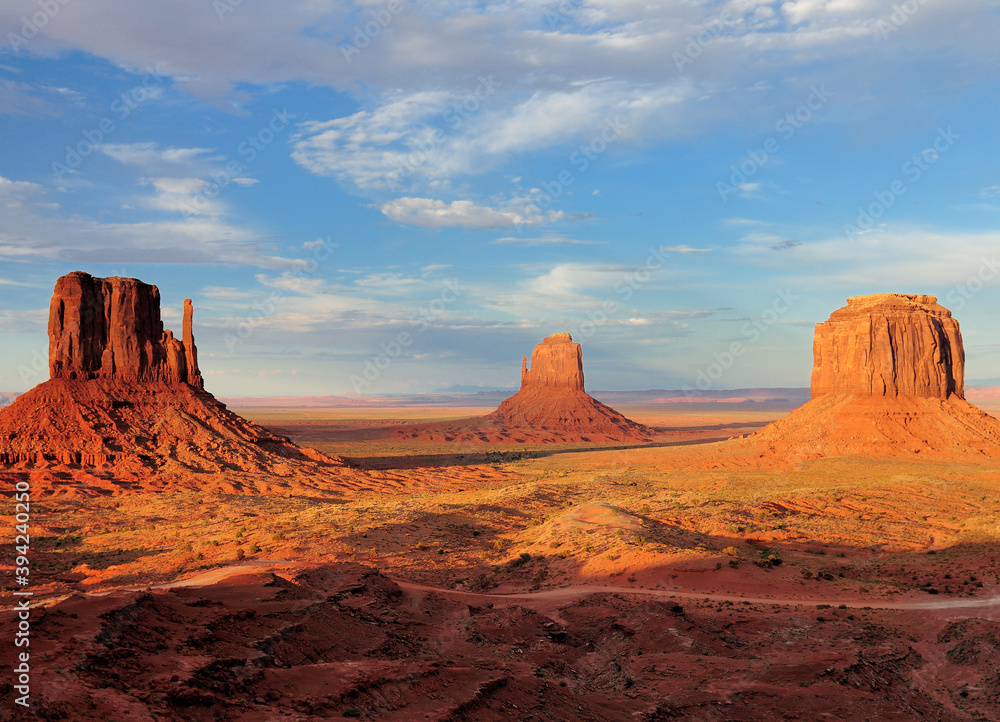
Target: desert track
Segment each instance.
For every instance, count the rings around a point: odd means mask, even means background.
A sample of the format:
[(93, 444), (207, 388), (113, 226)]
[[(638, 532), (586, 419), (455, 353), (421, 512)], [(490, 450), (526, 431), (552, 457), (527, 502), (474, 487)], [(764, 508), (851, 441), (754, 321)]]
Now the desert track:
[[(984, 598), (948, 598), (929, 601), (907, 600), (890, 602), (829, 597), (809, 598), (777, 597), (754, 597), (682, 590), (648, 589), (616, 586), (580, 585), (534, 592), (496, 594), (471, 592), (418, 584), (399, 579), (391, 579), (401, 588), (410, 592), (438, 594), (480, 600), (486, 599), (552, 603), (571, 602), (593, 594), (615, 594), (641, 596), (659, 600), (694, 600), (791, 606), (843, 605), (851, 609), (869, 609), (915, 611), (981, 610), (976, 616), (981, 616), (984, 611), (991, 617), (1000, 618), (1000, 595)], [(276, 560), (255, 560), (251, 562), (217, 568), (186, 578), (148, 586), (153, 590), (210, 586), (240, 574), (257, 571), (302, 568), (301, 563)], [(104, 596), (117, 592), (142, 591), (146, 586), (128, 586), (90, 592), (85, 596)], [(40, 601), (38, 606), (52, 606), (67, 597), (60, 597)]]

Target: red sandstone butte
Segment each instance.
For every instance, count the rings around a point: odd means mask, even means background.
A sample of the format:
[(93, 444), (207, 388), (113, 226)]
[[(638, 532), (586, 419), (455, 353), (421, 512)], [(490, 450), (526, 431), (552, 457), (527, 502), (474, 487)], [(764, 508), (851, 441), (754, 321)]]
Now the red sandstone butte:
[[(309, 449), (300, 449), (285, 438), (236, 415), (204, 390), (193, 334), (193, 305), (185, 299), (181, 340), (162, 327), (158, 287), (130, 278), (97, 278), (79, 271), (57, 280), (49, 311), (49, 363), (51, 379), (22, 395), (12, 404), (0, 410), (0, 466), (28, 469), (72, 470), (94, 489), (110, 478), (113, 482), (100, 488), (120, 491), (133, 483), (146, 488), (174, 488), (193, 484), (203, 489), (210, 480), (216, 489), (226, 491), (259, 491), (282, 485), (281, 478), (294, 478), (296, 485), (322, 489), (332, 480), (326, 468), (344, 466), (342, 462)], [(49, 490), (56, 494), (65, 491), (66, 482), (59, 482), (62, 488)]]
[(183, 341), (178, 341), (169, 330), (165, 330), (160, 315), (160, 295), (157, 287), (132, 278), (97, 278), (82, 272), (73, 272), (58, 280), (51, 300), (48, 329), (50, 378), (55, 379), (80, 380), (105, 379), (126, 382), (164, 382), (170, 384), (187, 383), (200, 388), (202, 384), (191, 327), (193, 309), (190, 300), (185, 301)]
[(522, 360), (521, 385), (519, 392), (502, 402), (498, 409), (489, 415), (452, 421), (404, 425), (394, 432), (401, 438), (469, 444), (491, 444), (642, 443), (651, 441), (658, 431), (633, 421), (594, 399), (585, 392), (581, 348), (567, 332), (546, 337), (533, 351), (530, 369), (525, 356)]
[(833, 394), (845, 394), (864, 397), (886, 397), (901, 396), (945, 399), (953, 395), (964, 398), (964, 370), (965, 358), (959, 325), (948, 310), (937, 303), (936, 297), (924, 295), (881, 294), (848, 299), (848, 306), (833, 313), (828, 321), (817, 325), (814, 346), (815, 361), (812, 377), (812, 398)]
[(964, 349), (958, 321), (932, 296), (888, 293), (849, 299), (847, 306), (834, 312), (829, 320), (816, 326), (811, 402), (750, 437), (745, 443), (759, 447), (761, 456), (781, 456), (789, 459), (834, 456), (882, 457), (919, 454), (921, 458), (1000, 458), (1000, 422), (964, 399)]
[(521, 390), (531, 387), (567, 388), (576, 391), (584, 391), (584, 381), (581, 346), (573, 342), (570, 333), (558, 333), (544, 339), (542, 343), (536, 346), (532, 354), (531, 367), (529, 371), (526, 355), (522, 360)]
[(611, 408), (597, 401), (585, 392), (581, 346), (573, 341), (570, 333), (559, 333), (546, 338), (533, 350), (530, 369), (525, 356), (522, 361), (521, 388), (519, 392), (504, 401), (487, 419), (506, 428), (539, 431), (548, 431), (574, 438), (578, 437), (625, 440), (647, 440), (656, 431), (630, 420)]

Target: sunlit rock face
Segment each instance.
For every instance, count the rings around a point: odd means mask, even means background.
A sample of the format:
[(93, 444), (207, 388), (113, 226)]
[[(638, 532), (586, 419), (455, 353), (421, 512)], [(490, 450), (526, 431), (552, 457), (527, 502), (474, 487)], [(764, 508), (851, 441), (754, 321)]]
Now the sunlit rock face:
[(847, 395), (862, 397), (909, 397), (946, 399), (951, 396), (964, 397), (964, 372), (965, 356), (959, 325), (949, 310), (938, 304), (936, 297), (927, 295), (879, 294), (848, 299), (848, 305), (834, 312), (828, 321), (817, 325), (814, 344), (814, 367), (812, 375), (812, 396)]
[(655, 431), (628, 419), (616, 411), (594, 399), (585, 392), (581, 346), (573, 341), (570, 333), (557, 333), (546, 338), (533, 350), (530, 369), (525, 356), (522, 360), (521, 387), (519, 392), (504, 401), (487, 419), (508, 429), (519, 429), (551, 431), (556, 437), (571, 438), (598, 438), (628, 440), (647, 440)]
[(584, 381), (581, 346), (577, 343), (573, 343), (570, 333), (559, 333), (545, 338), (542, 343), (536, 346), (532, 354), (530, 370), (527, 365), (527, 357), (522, 358), (521, 391), (534, 387), (559, 387), (583, 391)]
[(193, 312), (190, 300), (185, 301), (183, 336), (180, 341), (168, 330), (164, 329), (160, 314), (160, 295), (157, 287), (133, 278), (97, 278), (83, 272), (75, 272), (58, 279), (50, 305), (49, 326), (49, 365), (51, 378), (73, 380), (107, 379), (129, 383), (163, 382), (170, 384), (186, 383), (201, 388), (203, 383), (197, 362), (197, 353), (191, 328)]

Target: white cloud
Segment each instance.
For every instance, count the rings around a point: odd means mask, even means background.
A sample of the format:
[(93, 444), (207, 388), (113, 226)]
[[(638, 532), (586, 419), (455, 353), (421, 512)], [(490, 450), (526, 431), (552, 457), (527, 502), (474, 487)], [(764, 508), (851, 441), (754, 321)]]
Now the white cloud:
[(33, 195), (42, 191), (42, 186), (34, 183), (22, 181), (16, 181), (0, 176), (0, 197), (9, 200), (22, 198), (29, 195)]
[(642, 267), (569, 263), (559, 263), (543, 274), (527, 282), (526, 289), (535, 294), (543, 296), (569, 298), (580, 297), (594, 291), (610, 293), (618, 282), (649, 270)]
[(148, 172), (162, 172), (165, 167), (172, 167), (181, 166), (188, 168), (197, 163), (203, 163), (206, 156), (215, 150), (208, 148), (171, 148), (160, 149), (157, 142), (143, 142), (128, 144), (104, 144), (98, 147), (107, 156), (124, 164), (136, 166)]
[(896, 226), (880, 228), (853, 241), (842, 235), (794, 246), (794, 253), (775, 253), (773, 246), (788, 243), (787, 236), (759, 234), (749, 236), (734, 250), (763, 265), (785, 272), (799, 284), (817, 288), (869, 286), (874, 291), (885, 290), (888, 282), (896, 291), (911, 292), (967, 284), (985, 267), (1000, 270), (1000, 232), (974, 232), (935, 230), (920, 227)]
[(798, 24), (810, 21), (837, 19), (852, 15), (857, 16), (870, 16), (886, 5), (878, 0), (794, 0), (782, 4), (781, 9), (788, 17), (791, 22)]
[(55, 115), (55, 109), (44, 99), (38, 96), (35, 88), (25, 83), (0, 78), (0, 114), (15, 115)]
[(155, 141), (126, 144), (105, 144), (98, 147), (104, 154), (124, 165), (136, 168), (148, 174), (139, 181), (154, 188), (155, 194), (134, 199), (134, 205), (170, 213), (219, 218), (227, 211), (221, 193), (211, 187), (215, 177), (226, 178), (236, 186), (247, 187), (257, 184), (257, 179), (246, 177), (230, 177), (228, 171), (223, 171), (224, 158), (214, 155), (216, 149), (208, 148), (161, 147)]
[(523, 154), (565, 144), (568, 159), (575, 144), (590, 146), (593, 141), (602, 151), (610, 144), (641, 138), (648, 128), (672, 128), (671, 106), (679, 104), (690, 92), (685, 83), (672, 83), (665, 87), (636, 86), (618, 81), (604, 80), (576, 84), (564, 90), (540, 90), (513, 102), (478, 100), (474, 93), (466, 96), (475, 99), (475, 113), (457, 113), (454, 108), (463, 107), (463, 94), (439, 91), (407, 93), (397, 91), (387, 94), (375, 108), (330, 121), (303, 123), (294, 139), (293, 159), (312, 173), (335, 176), (341, 181), (366, 189), (393, 189), (415, 187), (421, 182), (482, 173)]
[(667, 246), (659, 248), (659, 252), (664, 253), (695, 254), (710, 253), (714, 249), (693, 248), (684, 244), (679, 246)]
[(54, 259), (87, 262), (139, 263), (146, 262), (203, 263), (224, 263), (236, 265), (255, 265), (268, 268), (295, 268), (303, 265), (305, 261), (278, 256), (264, 250), (258, 242), (259, 235), (251, 229), (226, 221), (215, 215), (177, 217), (179, 208), (197, 182), (189, 179), (157, 179), (149, 183), (156, 189), (153, 195), (139, 198), (145, 206), (161, 208), (167, 215), (163, 220), (134, 222), (97, 220), (78, 213), (69, 213), (48, 200), (48, 192), (37, 184), (0, 177), (0, 260)]
[(380, 209), (388, 218), (397, 222), (428, 228), (458, 227), (470, 229), (505, 229), (513, 227), (535, 226), (553, 222), (563, 217), (562, 211), (542, 211), (535, 205), (523, 199), (515, 199), (501, 208), (496, 208), (480, 205), (468, 200), (457, 200), (450, 202), (425, 198), (404, 197), (381, 204)]
[(746, 182), (737, 186), (737, 191), (741, 197), (751, 199), (763, 199), (764, 197), (761, 192), (762, 183), (758, 182)]
[[(527, 154), (589, 142), (607, 121), (620, 117), (626, 125), (621, 148), (712, 131), (722, 123), (769, 131), (778, 117), (797, 106), (812, 83), (823, 81), (836, 88), (840, 117), (869, 119), (872, 96), (890, 113), (896, 104), (912, 102), (905, 85), (892, 79), (912, 77), (915, 62), (933, 63), (925, 93), (948, 89), (956, 71), (968, 82), (996, 76), (995, 42), (1000, 18), (979, 0), (922, 3), (890, 43), (875, 42), (877, 25), (894, 12), (894, 0), (733, 0), (721, 3), (650, 3), (639, 0), (596, 0), (571, 6), (555, 26), (536, 3), (405, 3), (386, 30), (360, 48), (350, 48), (356, 31), (382, 6), (363, 0), (329, 3), (289, 0), (278, 5), (246, 0), (219, 19), (212, 5), (198, 0), (177, 0), (168, 16), (150, 14), (129, 0), (108, 0), (64, 7), (31, 42), (29, 52), (46, 56), (81, 49), (136, 73), (158, 60), (177, 87), (229, 107), (288, 82), (322, 85), (355, 95), (362, 109), (338, 119), (320, 118), (301, 125), (294, 141), (294, 159), (309, 170), (361, 188), (419, 195), (431, 193), (428, 184), (486, 172)], [(16, 103), (0, 92), (0, 112), (43, 112), (21, 92)], [(675, 57), (701, 36), (709, 42), (692, 62), (678, 68)], [(21, 12), (0, 7), (0, 30), (20, 30)], [(491, 91), (477, 93), (479, 78), (489, 79)], [(147, 176), (172, 175), (147, 168)], [(858, 73), (859, 66), (879, 70)]]
[(534, 246), (559, 245), (594, 245), (605, 244), (605, 241), (580, 240), (571, 238), (561, 234), (549, 232), (535, 237), (528, 237), (508, 236), (499, 238), (491, 242), (492, 244), (509, 245)]

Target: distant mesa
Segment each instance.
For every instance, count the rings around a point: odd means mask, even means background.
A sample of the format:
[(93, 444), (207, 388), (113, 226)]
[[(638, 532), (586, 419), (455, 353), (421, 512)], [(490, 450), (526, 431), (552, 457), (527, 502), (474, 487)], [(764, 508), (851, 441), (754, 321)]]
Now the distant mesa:
[(399, 433), (412, 438), (487, 443), (513, 442), (518, 443), (573, 443), (586, 442), (613, 443), (648, 442), (658, 432), (633, 421), (589, 396), (585, 391), (581, 346), (573, 341), (570, 333), (558, 333), (546, 338), (533, 350), (530, 368), (526, 356), (522, 359), (520, 391), (502, 402), (497, 410), (485, 417), (404, 427)]
[(935, 296), (890, 293), (850, 298), (847, 306), (834, 312), (829, 320), (816, 326), (811, 402), (748, 438), (748, 444), (760, 446), (761, 456), (777, 455), (792, 458), (811, 458), (827, 456), (920, 456), (936, 458), (1000, 457), (1000, 422), (964, 399), (965, 354), (959, 325), (949, 310), (938, 304)]
[(92, 487), (118, 490), (132, 483), (148, 488), (162, 482), (165, 488), (193, 481), (203, 474), (236, 475), (220, 491), (262, 490), (271, 478), (303, 477), (321, 477), (327, 467), (344, 467), (342, 461), (294, 445), (290, 441), (236, 415), (204, 390), (193, 332), (193, 304), (185, 299), (181, 339), (162, 326), (159, 289), (134, 278), (98, 278), (76, 271), (57, 280), (49, 311), (49, 379), (0, 410), (0, 464), (10, 469), (83, 469)]
[(522, 361), (521, 388), (519, 392), (502, 402), (497, 410), (486, 418), (505, 427), (529, 430), (551, 430), (576, 436), (584, 435), (617, 440), (648, 440), (656, 431), (628, 419), (616, 411), (592, 398), (584, 391), (584, 378), (581, 346), (573, 341), (570, 333), (559, 333), (546, 338), (533, 350), (530, 369), (526, 357)]

